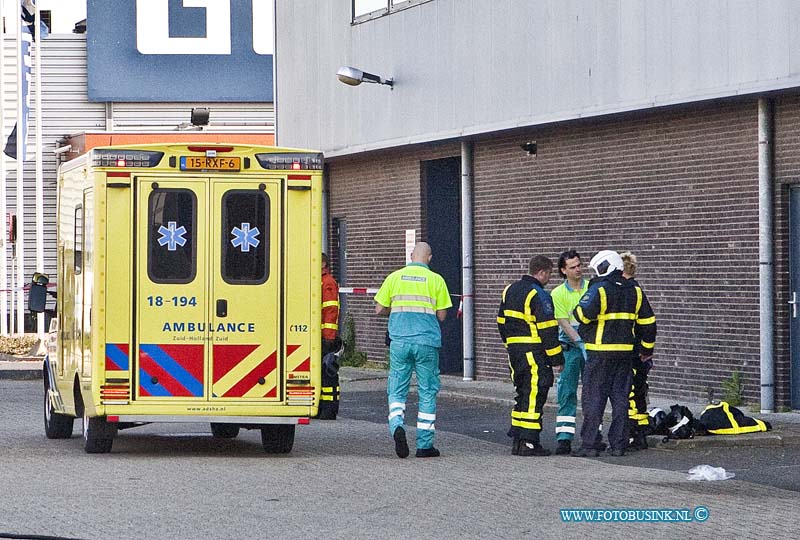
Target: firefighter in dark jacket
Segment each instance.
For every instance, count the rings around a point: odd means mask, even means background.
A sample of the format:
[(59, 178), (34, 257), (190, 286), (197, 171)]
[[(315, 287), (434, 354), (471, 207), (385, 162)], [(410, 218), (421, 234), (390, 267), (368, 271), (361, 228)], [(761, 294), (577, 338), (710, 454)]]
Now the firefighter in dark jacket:
[(581, 432), (582, 446), (572, 453), (577, 456), (594, 457), (599, 455), (596, 436), (603, 417), (606, 401), (610, 400), (612, 407), (612, 420), (608, 435), (611, 456), (623, 456), (628, 443), (628, 397), (631, 387), (631, 356), (638, 341), (640, 348), (640, 357), (643, 362), (651, 358), (654, 350), (656, 333), (656, 320), (648, 300), (641, 288), (632, 280), (622, 277), (623, 261), (617, 252), (605, 250), (595, 255), (589, 263), (597, 275), (590, 283), (589, 289), (573, 312), (580, 324), (578, 332), (585, 344), (587, 355), (583, 376), (582, 402), (583, 422)]
[(554, 379), (552, 366), (563, 364), (563, 355), (558, 336), (558, 327), (551, 298), (544, 288), (549, 280), (553, 265), (550, 259), (540, 254), (531, 258), (529, 264), (529, 273), (504, 289), (497, 317), (498, 330), (508, 353), (512, 380), (516, 390), (515, 403), (511, 416), (512, 454), (523, 456), (549, 456), (551, 452), (541, 446), (539, 437), (542, 426), (542, 411)]
[[(648, 448), (646, 434), (650, 431), (650, 418), (647, 407), (648, 381), (648, 375), (653, 365), (653, 360), (641, 361), (639, 343), (637, 342), (631, 358), (632, 368), (632, 384), (629, 396), (629, 443), (628, 450), (643, 450)], [(637, 267), (637, 257), (632, 253), (628, 251), (620, 254), (624, 266), (622, 275), (638, 287), (639, 285), (635, 278)]]
[(338, 413), (340, 394), (338, 371), (339, 367), (336, 354), (341, 347), (341, 341), (338, 337), (339, 301), (339, 291), (338, 284), (330, 272), (328, 256), (322, 252), (322, 313), (321, 317), (322, 331), (322, 358), (321, 399), (317, 418), (323, 420), (335, 420)]

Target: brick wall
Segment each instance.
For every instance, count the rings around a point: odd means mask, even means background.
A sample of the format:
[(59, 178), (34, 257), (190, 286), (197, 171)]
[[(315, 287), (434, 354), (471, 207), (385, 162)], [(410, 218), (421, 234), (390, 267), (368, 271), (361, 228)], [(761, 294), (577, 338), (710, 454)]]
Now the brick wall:
[[(495, 327), (496, 304), (503, 285), (521, 276), (532, 253), (544, 253), (555, 260), (562, 249), (577, 248), (587, 261), (599, 249), (633, 250), (640, 259), (639, 279), (656, 311), (659, 327), (656, 367), (651, 374), (651, 392), (685, 398), (705, 398), (707, 388), (721, 396), (721, 383), (737, 369), (745, 382), (745, 400), (759, 400), (759, 318), (757, 101), (743, 100), (549, 126), (517, 134), (483, 138), (475, 142), (474, 229), (475, 251), (476, 373), (479, 378), (505, 378), (508, 374), (507, 361)], [(420, 161), (459, 155), (458, 142), (420, 148), (394, 150), (330, 162), (331, 216), (347, 218), (349, 285), (377, 286), (385, 275), (403, 264), (404, 229), (420, 227)], [(784, 304), (789, 273), (786, 264), (786, 188), (776, 189), (777, 351), (778, 372), (776, 397), (783, 403), (788, 399), (788, 337)], [(785, 98), (776, 104), (776, 169), (782, 184), (800, 176), (800, 115), (797, 98)], [(357, 323), (358, 347), (375, 360), (383, 360), (385, 319), (372, 316), (372, 298), (354, 297), (349, 304)], [(529, 157), (519, 146), (528, 139), (538, 141), (538, 155)], [(550, 286), (561, 282), (555, 273)]]

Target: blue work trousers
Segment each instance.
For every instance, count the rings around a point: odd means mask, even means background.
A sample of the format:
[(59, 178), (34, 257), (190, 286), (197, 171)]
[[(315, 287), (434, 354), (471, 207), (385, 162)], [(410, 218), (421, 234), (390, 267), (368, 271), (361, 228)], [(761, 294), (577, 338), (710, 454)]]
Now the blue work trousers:
[(574, 343), (562, 343), (564, 362), (557, 384), (558, 413), (556, 419), (556, 434), (557, 440), (572, 440), (576, 430), (577, 390), (579, 379), (584, 367), (585, 359), (584, 342)]
[(608, 433), (608, 440), (611, 448), (624, 450), (628, 445), (628, 396), (631, 386), (631, 358), (600, 358), (588, 352), (583, 374), (582, 403), (583, 421), (581, 431), (582, 445), (584, 449), (596, 448), (599, 428), (602, 421), (607, 401), (611, 400), (612, 412), (612, 421)]
[(418, 409), (416, 445), (417, 449), (425, 449), (433, 447), (434, 442), (436, 411), (436, 398), (440, 388), (439, 367), (439, 349), (434, 347), (414, 344), (393, 340), (390, 345), (390, 369), (387, 388), (389, 409), (388, 421), (390, 436), (399, 427), (404, 427), (406, 403), (412, 372), (416, 373), (419, 401)]

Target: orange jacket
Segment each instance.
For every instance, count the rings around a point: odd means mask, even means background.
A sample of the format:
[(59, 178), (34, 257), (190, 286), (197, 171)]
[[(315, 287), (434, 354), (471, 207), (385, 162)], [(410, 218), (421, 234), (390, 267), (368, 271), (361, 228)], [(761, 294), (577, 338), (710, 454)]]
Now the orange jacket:
[(338, 331), (339, 305), (339, 289), (336, 281), (330, 273), (327, 268), (322, 268), (322, 339), (327, 340), (333, 340), (337, 337)]

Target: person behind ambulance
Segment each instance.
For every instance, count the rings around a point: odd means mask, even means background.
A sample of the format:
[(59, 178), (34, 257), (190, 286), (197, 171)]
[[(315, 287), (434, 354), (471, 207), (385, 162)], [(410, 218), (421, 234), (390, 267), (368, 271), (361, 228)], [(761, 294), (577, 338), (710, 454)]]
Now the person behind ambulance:
[(582, 404), (583, 420), (581, 431), (581, 447), (573, 451), (573, 455), (585, 457), (595, 457), (599, 455), (597, 444), (597, 434), (605, 409), (606, 401), (610, 400), (612, 407), (612, 420), (608, 435), (611, 456), (623, 456), (628, 443), (628, 397), (631, 386), (631, 359), (637, 339), (640, 340), (641, 360), (645, 361), (651, 358), (655, 346), (656, 322), (650, 303), (641, 288), (634, 282), (622, 277), (623, 261), (616, 251), (604, 250), (599, 252), (591, 259), (590, 266), (597, 275), (590, 282), (589, 289), (574, 310), (574, 314), (579, 323), (578, 332), (585, 344), (587, 358), (583, 374)]
[[(647, 397), (648, 387), (647, 378), (652, 365), (652, 358), (642, 362), (640, 356), (639, 344), (638, 341), (631, 357), (632, 369), (632, 384), (629, 396), (629, 430), (630, 440), (628, 450), (643, 450), (648, 448), (646, 435), (650, 425), (650, 418), (647, 408)], [(620, 254), (623, 264), (623, 276), (638, 286), (635, 277), (637, 266), (637, 257), (629, 251)]]
[(548, 456), (551, 452), (540, 445), (543, 408), (554, 379), (552, 366), (563, 364), (562, 348), (558, 339), (558, 324), (555, 319), (553, 304), (549, 294), (544, 289), (550, 278), (553, 266), (552, 260), (542, 255), (536, 255), (530, 259), (527, 274), (517, 281), (507, 286), (503, 291), (497, 317), (498, 330), (508, 353), (511, 376), (516, 391), (515, 405), (511, 413), (512, 454), (522, 456)]
[(434, 446), (436, 410), (436, 398), (440, 387), (439, 370), (439, 350), (441, 346), (441, 335), (440, 322), (446, 318), (447, 310), (452, 304), (446, 283), (442, 277), (428, 268), (432, 255), (430, 245), (422, 241), (413, 248), (410, 264), (390, 274), (384, 281), (374, 298), (376, 314), (389, 314), (388, 328), (390, 340), (390, 369), (387, 386), (389, 410), (388, 421), (390, 434), (394, 439), (396, 456), (404, 459), (409, 453), (404, 424), (406, 405), (412, 370), (416, 373), (419, 401), (417, 423), (416, 458), (438, 457), (441, 453)]
[(330, 272), (328, 256), (322, 252), (322, 314), (321, 318), (322, 326), (322, 373), (320, 406), (317, 418), (323, 420), (335, 420), (338, 413), (340, 394), (337, 359), (335, 354), (341, 347), (341, 342), (338, 338), (339, 300), (339, 289), (338, 284)]

